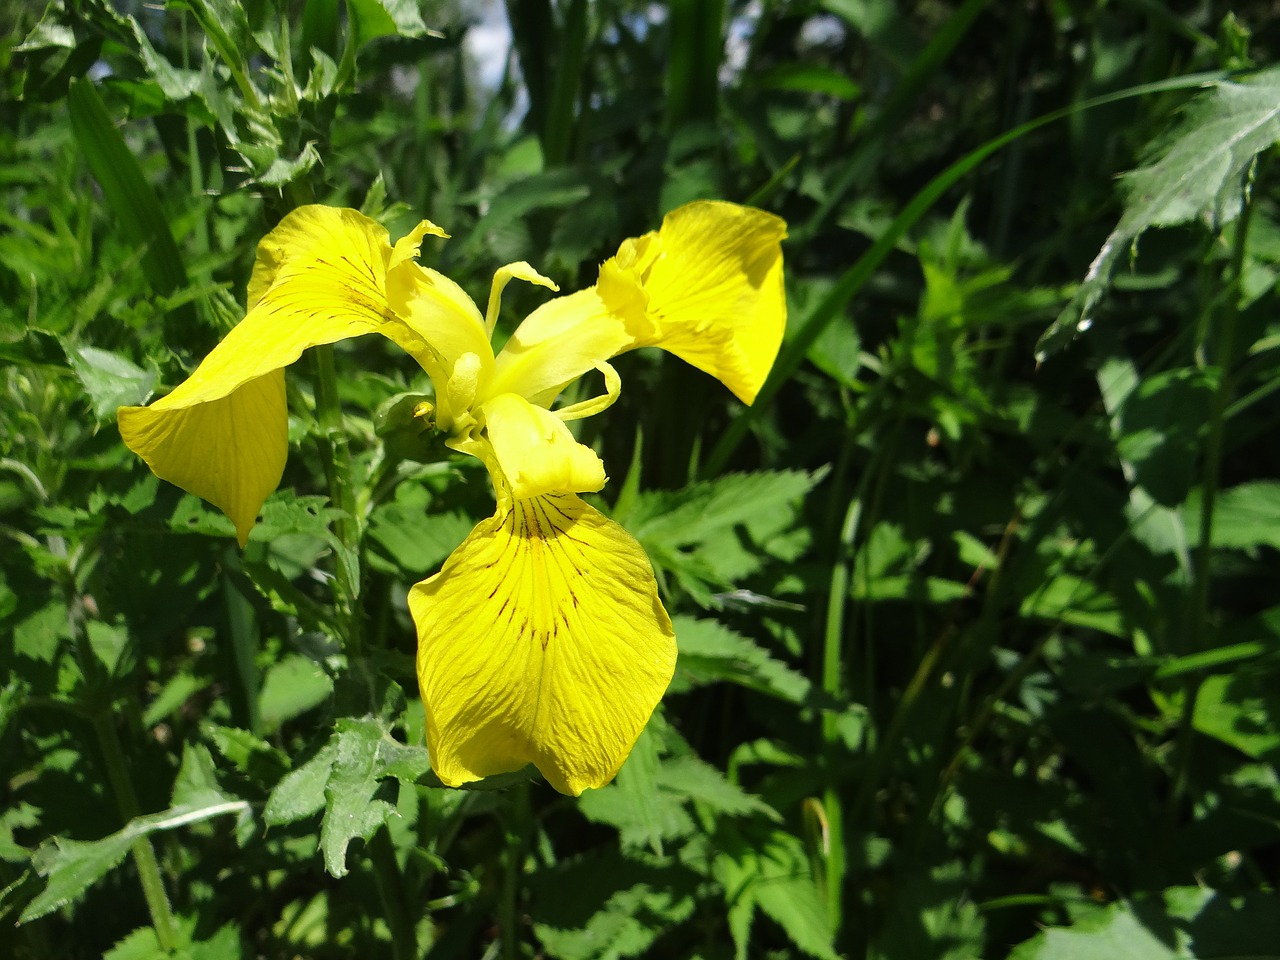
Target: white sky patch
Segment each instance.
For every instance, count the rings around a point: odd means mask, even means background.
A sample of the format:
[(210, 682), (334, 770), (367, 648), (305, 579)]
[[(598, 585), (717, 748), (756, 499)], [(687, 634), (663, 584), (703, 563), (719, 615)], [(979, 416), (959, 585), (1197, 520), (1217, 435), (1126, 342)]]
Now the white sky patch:
[(501, 0), (473, 0), (471, 7), (475, 17), (462, 42), (467, 55), (476, 66), (478, 79), (483, 89), (490, 93), (496, 90), (500, 84), (510, 58), (513, 38), (505, 7)]
[(745, 68), (749, 52), (750, 42), (763, 11), (763, 0), (751, 0), (739, 15), (733, 16), (729, 22), (725, 44), (724, 57), (718, 75), (721, 86), (729, 86), (739, 77)]

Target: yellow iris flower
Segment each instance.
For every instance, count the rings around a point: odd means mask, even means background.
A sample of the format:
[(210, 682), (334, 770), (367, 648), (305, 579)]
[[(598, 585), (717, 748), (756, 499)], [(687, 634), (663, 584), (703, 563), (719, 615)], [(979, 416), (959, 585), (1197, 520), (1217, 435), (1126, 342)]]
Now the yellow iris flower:
[[(354, 210), (315, 205), (297, 208), (260, 242), (248, 293), (248, 313), (182, 385), (148, 407), (122, 407), (117, 416), (123, 440), (158, 476), (216, 505), (230, 517), (243, 546), (264, 501), (281, 480), (288, 446), (284, 370), (306, 347), (377, 332), (404, 348), (428, 373), (435, 387), (435, 425), (452, 449), (481, 458), (489, 470), (498, 500), (495, 515), (477, 525), (437, 574), (411, 588), (409, 606), (419, 634), (417, 665), (433, 768), (443, 784), (456, 785), (535, 764), (555, 789), (573, 795), (612, 780), (668, 685), (676, 660), (676, 642), (647, 557), (632, 537), (577, 496), (602, 489), (607, 478), (599, 456), (573, 438), (564, 421), (596, 414), (616, 400), (621, 386), (609, 359), (643, 345), (663, 348), (716, 377), (747, 404), (752, 402), (775, 359), (785, 322), (782, 257), (785, 222), (763, 211), (722, 202), (693, 202), (667, 215), (660, 230), (624, 242), (589, 289), (551, 299), (527, 317), (496, 356), (490, 344), (504, 287), (512, 278), (558, 289), (524, 261), (497, 271), (485, 315), (455, 282), (415, 261), (424, 236), (447, 236), (426, 220), (393, 245), (385, 229)], [(604, 374), (605, 394), (553, 410), (562, 390), (592, 369)]]

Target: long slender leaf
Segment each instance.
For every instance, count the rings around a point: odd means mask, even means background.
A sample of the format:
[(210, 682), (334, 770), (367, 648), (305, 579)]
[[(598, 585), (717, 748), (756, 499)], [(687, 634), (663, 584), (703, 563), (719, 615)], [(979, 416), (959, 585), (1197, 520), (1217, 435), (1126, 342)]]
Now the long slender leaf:
[(131, 244), (145, 248), (142, 267), (150, 285), (157, 294), (169, 295), (186, 285), (187, 277), (167, 218), (152, 187), (115, 126), (92, 82), (77, 78), (71, 82), (68, 94), (68, 104), (72, 126), (77, 142), (103, 192), (122, 233)]

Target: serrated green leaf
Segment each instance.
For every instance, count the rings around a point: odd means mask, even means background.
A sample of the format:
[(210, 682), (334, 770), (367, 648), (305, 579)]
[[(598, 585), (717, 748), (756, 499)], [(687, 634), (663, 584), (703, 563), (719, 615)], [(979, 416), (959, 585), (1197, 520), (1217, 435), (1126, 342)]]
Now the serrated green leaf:
[(202, 806), (188, 805), (133, 819), (123, 829), (100, 840), (84, 842), (55, 837), (44, 842), (33, 857), (33, 864), (38, 874), (47, 880), (45, 888), (24, 908), (18, 923), (29, 922), (79, 898), (85, 890), (118, 864), (135, 841), (154, 832), (171, 830), (218, 816), (230, 814), (242, 815), (250, 809), (245, 801), (227, 801)]
[(249, 731), (244, 729), (210, 724), (203, 730), (221, 755), (235, 766), (238, 771), (260, 785), (276, 784), (288, 769), (289, 765), (287, 755), (269, 744)]
[(743, 832), (725, 824), (717, 833), (719, 852), (712, 864), (712, 872), (723, 889), (728, 909), (736, 915), (731, 924), (738, 956), (745, 957), (751, 912), (758, 908), (779, 924), (796, 946), (809, 955), (824, 960), (838, 960), (832, 943), (833, 932), (811, 871), (809, 857), (802, 840), (778, 828)]
[(775, 659), (766, 651), (747, 638), (712, 620), (678, 616), (673, 619), (679, 650), (676, 676), (669, 692), (677, 693), (705, 684), (723, 680), (793, 703), (801, 703), (809, 696), (812, 685), (806, 677)]
[(1164, 890), (1163, 902), (1150, 898), (1122, 901), (1087, 913), (1070, 927), (1051, 928), (1018, 946), (1010, 955), (1010, 960), (1094, 960), (1105, 957), (1122, 957), (1126, 960), (1217, 960), (1227, 957), (1273, 960), (1280, 955), (1280, 913), (1274, 893), (1253, 893), (1234, 898), (1205, 887), (1183, 887)]
[(532, 916), (535, 933), (549, 955), (565, 960), (606, 960), (645, 955), (668, 929), (691, 918), (695, 903), (696, 878), (683, 868), (653, 865), (622, 856), (617, 850), (603, 850), (576, 857), (531, 877), (533, 895)]
[(822, 477), (824, 472), (782, 471), (730, 475), (691, 485), (679, 491), (651, 491), (636, 496), (630, 513), (616, 518), (640, 541), (655, 564), (674, 573), (700, 604), (711, 605), (711, 586), (726, 587), (760, 569), (768, 556), (787, 561), (796, 560), (807, 544), (807, 531), (794, 529), (800, 500)]
[(88, 346), (68, 348), (67, 354), (72, 368), (88, 393), (95, 414), (101, 421), (114, 421), (118, 406), (143, 404), (149, 397), (157, 379), (155, 372), (145, 370), (120, 355)]
[(1093, 312), (1108, 288), (1116, 264), (1141, 234), (1152, 227), (1173, 226), (1204, 218), (1214, 230), (1238, 216), (1245, 190), (1243, 176), (1258, 155), (1280, 140), (1280, 68), (1271, 68), (1239, 81), (1216, 80), (1191, 103), (1172, 132), (1158, 162), (1123, 175), (1120, 186), (1125, 196), (1125, 212), (1096, 256), (1074, 297), (1037, 344), (1036, 353), (1040, 360), (1064, 346), (1093, 323)]
[(325, 805), (325, 790), (337, 753), (336, 739), (330, 739), (313, 757), (283, 777), (271, 793), (264, 809), (264, 821), (269, 825), (283, 825), (295, 822), (320, 811)]
[(171, 798), (171, 807), (210, 807), (232, 800), (221, 788), (218, 782), (216, 768), (210, 750), (201, 744), (188, 742), (184, 746), (181, 764), (174, 782)]
[(671, 792), (657, 789), (657, 781), (662, 743), (655, 722), (651, 720), (612, 784), (584, 793), (578, 800), (579, 810), (587, 819), (616, 827), (622, 848), (629, 850), (650, 850), (661, 854), (664, 842), (693, 835), (696, 827), (683, 798)]
[(781, 821), (779, 814), (759, 797), (749, 793), (727, 780), (723, 773), (710, 764), (696, 757), (686, 756), (669, 759), (656, 773), (655, 784), (660, 788), (703, 804), (714, 814), (739, 815), (760, 814), (771, 820)]
[[(326, 809), (321, 829), (321, 847), (328, 872), (337, 879), (347, 874), (346, 851), (351, 841), (357, 838), (368, 841), (389, 817), (395, 814), (395, 807), (385, 800), (375, 798), (380, 779), (388, 775), (400, 775), (403, 779), (411, 767), (405, 752), (410, 749), (391, 740), (377, 721), (345, 718), (338, 721), (335, 734), (336, 754), (325, 792)], [(419, 775), (428, 769), (423, 755)]]

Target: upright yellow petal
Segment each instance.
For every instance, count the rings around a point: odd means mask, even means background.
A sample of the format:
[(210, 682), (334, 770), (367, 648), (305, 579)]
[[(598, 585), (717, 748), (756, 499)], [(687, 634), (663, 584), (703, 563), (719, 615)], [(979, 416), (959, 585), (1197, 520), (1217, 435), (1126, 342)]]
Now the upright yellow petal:
[[(785, 221), (759, 209), (715, 201), (697, 201), (667, 214), (659, 231), (623, 243), (617, 255), (602, 266), (597, 291), (616, 315), (626, 318), (638, 346), (658, 346), (716, 377), (748, 405), (754, 400), (776, 357), (785, 325), (786, 311), (780, 242), (785, 236)], [(643, 307), (643, 317), (637, 316), (638, 305)]]
[[(426, 343), (388, 305), (385, 286), (392, 249), (384, 228), (353, 210), (308, 205), (292, 212), (261, 241), (248, 295), (250, 307), (246, 316), (207, 357), (191, 376), (166, 397), (147, 407), (121, 407), (117, 416), (124, 442), (160, 476), (216, 505), (232, 518), (242, 546), (263, 501), (279, 481), (287, 451), (287, 419), (282, 370), (308, 347), (373, 332), (385, 335), (419, 358), (430, 356)], [(410, 237), (439, 230), (424, 222)]]
[(522, 322), (499, 353), (487, 396), (514, 392), (541, 406), (548, 408), (566, 386), (610, 358), (636, 345), (636, 339), (623, 318), (609, 308), (593, 287), (570, 295), (555, 298), (541, 305)]
[(447, 388), (459, 359), (465, 356), (474, 357), (474, 370), (468, 370), (466, 376), (474, 375), (478, 385), (487, 382), (493, 369), (493, 354), (483, 317), (473, 301), (457, 283), (437, 271), (409, 262), (392, 271), (388, 279), (388, 296), (392, 308), (429, 347), (427, 356), (419, 360), (432, 378), (437, 398), (436, 420), (441, 429), (448, 431), (453, 428), (455, 418), (467, 412), (449, 403)]
[(670, 621), (658, 598), (652, 569), (642, 549), (623, 529), (569, 493), (515, 501), (513, 508), (479, 524), (436, 575), (412, 588), (408, 602), (419, 633), (417, 663), (433, 769), (443, 783), (455, 786), (534, 763), (556, 790), (573, 796), (614, 778), (671, 679), (677, 654)]

